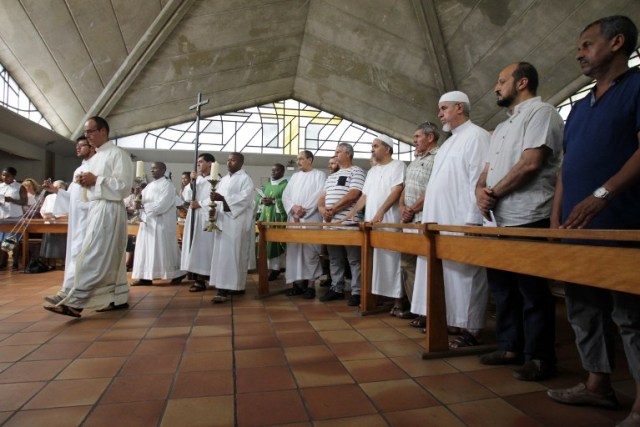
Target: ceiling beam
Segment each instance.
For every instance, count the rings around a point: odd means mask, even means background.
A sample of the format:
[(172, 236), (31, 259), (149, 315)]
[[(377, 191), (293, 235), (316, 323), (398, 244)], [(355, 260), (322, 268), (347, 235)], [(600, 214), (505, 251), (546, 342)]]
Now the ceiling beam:
[(412, 0), (412, 2), (418, 22), (423, 34), (427, 54), (430, 58), (434, 66), (434, 73), (436, 80), (436, 86), (441, 94), (456, 89), (453, 79), (453, 75), (446, 51), (439, 21), (433, 0)]
[(88, 118), (96, 115), (106, 117), (126, 92), (149, 61), (190, 9), (195, 0), (170, 0), (146, 31), (115, 73), (84, 117), (72, 136), (74, 138), (82, 133), (84, 124)]

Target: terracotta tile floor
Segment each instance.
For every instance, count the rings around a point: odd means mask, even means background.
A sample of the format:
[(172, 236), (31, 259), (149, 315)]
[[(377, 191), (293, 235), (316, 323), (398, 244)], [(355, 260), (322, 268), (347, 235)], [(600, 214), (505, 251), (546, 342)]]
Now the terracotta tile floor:
[[(209, 303), (214, 291), (188, 293), (188, 286), (170, 286), (160, 281), (157, 286), (131, 288), (130, 310), (100, 314), (87, 309), (80, 321), (43, 311), (42, 295), (54, 293), (63, 276), (60, 271), (31, 275), (0, 270), (0, 424), (8, 426), (256, 426), (273, 425), (306, 426), (610, 426), (626, 416), (635, 390), (621, 353), (618, 370), (613, 377), (623, 407), (615, 411), (563, 406), (550, 401), (545, 394), (547, 388), (573, 385), (583, 377), (561, 300), (558, 305), (558, 348), (560, 376), (541, 383), (523, 383), (512, 378), (510, 368), (481, 366), (474, 355), (423, 361), (418, 355), (422, 348), (423, 335), (404, 320), (393, 318), (384, 313), (362, 317), (343, 301), (324, 303), (279, 294), (263, 300), (256, 300), (256, 276), (250, 275), (246, 295), (233, 297), (233, 301), (219, 306)], [(490, 342), (492, 331), (488, 329), (484, 337)], [(283, 289), (280, 281), (273, 288)]]

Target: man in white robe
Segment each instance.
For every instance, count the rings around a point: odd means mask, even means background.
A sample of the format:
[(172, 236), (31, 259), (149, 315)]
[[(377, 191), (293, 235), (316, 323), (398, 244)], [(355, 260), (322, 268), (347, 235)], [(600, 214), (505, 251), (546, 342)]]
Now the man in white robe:
[(243, 293), (245, 288), (251, 250), (251, 246), (255, 244), (254, 231), (254, 185), (251, 178), (242, 168), (244, 161), (244, 156), (240, 153), (234, 152), (229, 155), (227, 162), (228, 174), (222, 178), (211, 197), (216, 202), (217, 218), (216, 222), (219, 229), (210, 233), (214, 235), (210, 277), (210, 283), (218, 289), (217, 295), (211, 300), (215, 303), (224, 303), (233, 293)]
[(127, 235), (127, 223), (125, 207), (122, 201), (129, 192), (133, 179), (133, 168), (129, 154), (109, 141), (109, 125), (102, 117), (94, 116), (84, 124), (84, 132), (89, 143), (96, 148), (96, 153), (88, 163), (86, 171), (79, 175), (78, 182), (83, 187), (82, 197), (90, 201), (88, 220), (81, 249), (76, 259), (75, 279), (72, 287), (65, 298), (54, 306), (44, 306), (47, 311), (79, 318), (82, 309), (104, 307), (100, 312), (128, 308), (128, 299), (129, 287), (127, 282), (125, 262), (125, 251)]
[(141, 195), (141, 221), (136, 241), (132, 277), (135, 281), (131, 286), (151, 286), (153, 278), (166, 279), (172, 279), (170, 284), (179, 284), (186, 274), (180, 270), (180, 257), (177, 239), (177, 224), (175, 204), (175, 188), (170, 180), (165, 177), (166, 165), (162, 162), (153, 162), (151, 168), (151, 174), (154, 180), (143, 189)]
[[(469, 120), (470, 105), (467, 95), (458, 91), (445, 93), (440, 99), (438, 116), (442, 123), (444, 132), (452, 132), (452, 136), (443, 143), (436, 155), (433, 168), (426, 191), (422, 219), (423, 223), (432, 222), (451, 225), (482, 225), (482, 215), (476, 205), (475, 186), (483, 167), (489, 145), (490, 134)], [(478, 344), (478, 336), (485, 323), (485, 315), (488, 296), (488, 288), (485, 268), (449, 261), (443, 261), (447, 323), (452, 332), (463, 332), (458, 338), (450, 343), (450, 347), (454, 348)], [(411, 311), (421, 316), (426, 316), (426, 257), (418, 257)], [(454, 328), (464, 329), (459, 331)]]
[[(365, 207), (364, 221), (374, 223), (401, 223), (401, 213), (399, 207), (399, 199), (402, 192), (405, 177), (406, 165), (402, 161), (392, 159), (393, 149), (393, 142), (388, 136), (380, 134), (373, 140), (371, 150), (375, 165), (368, 171), (360, 199), (346, 218), (352, 221), (358, 211)], [(401, 254), (397, 252), (375, 248), (373, 256), (372, 287), (372, 293), (396, 299), (391, 311), (392, 316), (402, 312), (402, 300), (403, 292), (401, 278)], [(397, 229), (387, 231), (398, 231)]]
[(86, 137), (82, 135), (76, 139), (76, 156), (82, 159), (81, 165), (74, 171), (72, 179), (67, 190), (56, 188), (48, 183), (42, 186), (47, 190), (57, 194), (53, 211), (54, 215), (68, 214), (67, 244), (66, 248), (64, 278), (60, 290), (54, 295), (48, 295), (43, 298), (46, 302), (55, 305), (64, 299), (75, 282), (76, 258), (80, 252), (86, 229), (90, 202), (82, 197), (83, 189), (78, 181), (80, 174), (88, 170), (88, 160), (95, 155), (95, 148), (90, 145)]
[[(189, 203), (189, 207), (184, 226), (180, 270), (191, 272), (196, 282), (190, 287), (189, 292), (200, 292), (206, 290), (205, 280), (208, 280), (211, 269), (211, 264), (213, 245), (213, 233), (204, 231), (209, 219), (209, 204), (211, 188), (209, 177), (212, 165), (215, 161), (214, 156), (208, 153), (203, 153), (198, 157), (197, 164), (198, 172), (191, 172), (192, 184), (185, 186), (183, 192), (183, 199)], [(193, 198), (193, 189), (195, 185), (197, 197)], [(193, 238), (191, 232), (193, 228)]]
[[(321, 222), (322, 218), (317, 205), (325, 183), (326, 177), (325, 173), (313, 168), (313, 153), (307, 150), (299, 152), (297, 159), (299, 171), (294, 174), (286, 187), (282, 198), (288, 222)], [(322, 268), (320, 264), (321, 245), (313, 244), (287, 243), (285, 283), (293, 283), (292, 287), (287, 292), (288, 296), (301, 295), (307, 299), (313, 299), (315, 295), (314, 281), (322, 274)]]

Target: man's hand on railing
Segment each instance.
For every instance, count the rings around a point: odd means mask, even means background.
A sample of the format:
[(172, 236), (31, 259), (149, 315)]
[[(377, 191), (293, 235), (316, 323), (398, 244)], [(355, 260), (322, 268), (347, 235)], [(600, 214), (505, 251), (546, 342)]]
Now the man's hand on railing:
[(590, 195), (573, 208), (567, 219), (559, 228), (568, 229), (581, 229), (587, 226), (596, 215), (606, 207), (608, 200), (597, 198), (591, 195)]

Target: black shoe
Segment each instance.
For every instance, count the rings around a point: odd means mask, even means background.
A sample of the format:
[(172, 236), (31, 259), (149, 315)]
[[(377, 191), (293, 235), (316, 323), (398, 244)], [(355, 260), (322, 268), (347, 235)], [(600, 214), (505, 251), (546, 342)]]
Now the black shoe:
[(151, 286), (153, 285), (152, 280), (142, 279), (139, 280), (134, 282), (129, 285), (131, 286)]
[(340, 300), (344, 299), (345, 296), (343, 292), (336, 292), (332, 290), (330, 290), (320, 298), (320, 301), (325, 302), (335, 300)]
[(316, 294), (315, 288), (311, 287), (306, 287), (308, 288), (304, 289), (302, 296), (303, 299), (314, 299)]
[(170, 284), (173, 285), (177, 285), (181, 284), (184, 279), (185, 279), (186, 275), (181, 275), (183, 276), (176, 277), (171, 280)]
[(349, 306), (359, 306), (361, 302), (361, 295), (359, 294), (352, 294), (349, 298), (347, 304)]
[(524, 359), (522, 355), (518, 355), (510, 357), (506, 357), (506, 351), (500, 350), (496, 351), (482, 355), (479, 360), (481, 364), (486, 365), (496, 366), (501, 365), (520, 365), (524, 363)]
[(523, 381), (542, 381), (551, 378), (556, 375), (557, 371), (556, 370), (555, 364), (551, 364), (540, 360), (528, 360), (521, 367), (514, 369), (513, 376), (517, 379)]
[(269, 276), (268, 277), (268, 281), (273, 281), (277, 279), (280, 273), (279, 270), (270, 270)]

